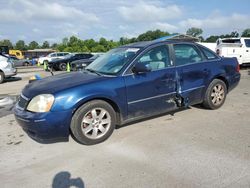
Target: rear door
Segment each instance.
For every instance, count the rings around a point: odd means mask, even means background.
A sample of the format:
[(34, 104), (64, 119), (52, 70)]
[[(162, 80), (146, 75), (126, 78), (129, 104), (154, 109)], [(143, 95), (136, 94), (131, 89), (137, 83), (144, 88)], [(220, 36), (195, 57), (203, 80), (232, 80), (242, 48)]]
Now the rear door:
[(184, 99), (185, 104), (190, 105), (202, 102), (206, 86), (209, 80), (209, 76), (211, 72), (212, 65), (213, 63), (207, 61), (204, 55), (195, 45), (191, 44), (174, 44), (173, 49), (175, 56), (175, 60), (177, 80), (177, 93), (181, 95)]
[(170, 59), (169, 52), (169, 47), (166, 45), (162, 45), (150, 49), (137, 58), (136, 63), (142, 63), (152, 68), (152, 71), (144, 73), (140, 73), (136, 74), (132, 73), (132, 66), (130, 70), (125, 74), (124, 79), (126, 85), (126, 89), (128, 105), (128, 118), (139, 117), (151, 115), (160, 113), (175, 108), (175, 103), (173, 99), (175, 95), (175, 67), (171, 64), (172, 60)]

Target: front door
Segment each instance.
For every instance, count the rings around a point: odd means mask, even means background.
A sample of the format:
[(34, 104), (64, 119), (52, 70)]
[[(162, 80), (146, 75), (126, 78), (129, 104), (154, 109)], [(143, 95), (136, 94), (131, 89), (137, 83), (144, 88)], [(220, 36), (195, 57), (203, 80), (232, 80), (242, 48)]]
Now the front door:
[(174, 98), (175, 94), (175, 67), (170, 63), (172, 62), (169, 55), (169, 49), (167, 45), (162, 45), (150, 49), (137, 58), (136, 63), (142, 63), (151, 68), (151, 72), (141, 73), (132, 73), (132, 66), (130, 71), (124, 76), (124, 80), (126, 85), (126, 89), (128, 106), (128, 119), (136, 117), (141, 117), (149, 115), (157, 114), (174, 108), (175, 106)]

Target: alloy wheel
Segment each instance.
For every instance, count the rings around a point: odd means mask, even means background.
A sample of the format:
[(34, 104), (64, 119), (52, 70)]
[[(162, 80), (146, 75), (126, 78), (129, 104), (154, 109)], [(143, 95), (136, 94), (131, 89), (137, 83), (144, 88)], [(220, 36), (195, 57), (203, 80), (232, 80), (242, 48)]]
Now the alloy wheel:
[(105, 109), (101, 108), (95, 108), (87, 112), (84, 116), (82, 120), (81, 128), (84, 135), (89, 138), (92, 139), (98, 139), (105, 135), (108, 131), (111, 125), (111, 117), (110, 115)]
[(213, 88), (211, 93), (212, 103), (217, 106), (220, 105), (223, 101), (225, 97), (225, 92), (224, 87), (220, 84), (216, 84)]

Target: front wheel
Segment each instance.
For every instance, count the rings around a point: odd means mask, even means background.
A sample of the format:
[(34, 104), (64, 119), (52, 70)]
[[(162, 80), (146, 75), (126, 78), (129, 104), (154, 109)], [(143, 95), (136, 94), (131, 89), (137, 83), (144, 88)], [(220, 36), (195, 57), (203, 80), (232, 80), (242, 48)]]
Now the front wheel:
[(73, 135), (73, 136), (78, 142), (82, 144), (89, 145), (97, 144), (104, 141), (105, 140), (111, 135), (115, 127), (116, 118), (115, 113), (111, 105), (110, 105), (104, 101), (100, 100), (95, 100), (87, 103), (80, 107), (75, 113), (72, 119), (71, 124), (71, 131)]
[(223, 81), (218, 79), (214, 79), (209, 85), (209, 86), (207, 89), (203, 103), (203, 106), (209, 109), (217, 109), (221, 107), (224, 103), (226, 98), (227, 93), (227, 89), (226, 85)]

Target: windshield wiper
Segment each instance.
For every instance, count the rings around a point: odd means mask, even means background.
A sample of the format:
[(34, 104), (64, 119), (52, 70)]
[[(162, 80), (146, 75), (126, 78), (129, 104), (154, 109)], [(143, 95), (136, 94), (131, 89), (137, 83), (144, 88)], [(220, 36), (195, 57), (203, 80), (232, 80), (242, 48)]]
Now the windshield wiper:
[(97, 71), (96, 71), (92, 69), (84, 69), (92, 73), (94, 73), (100, 76), (102, 76), (102, 74)]

